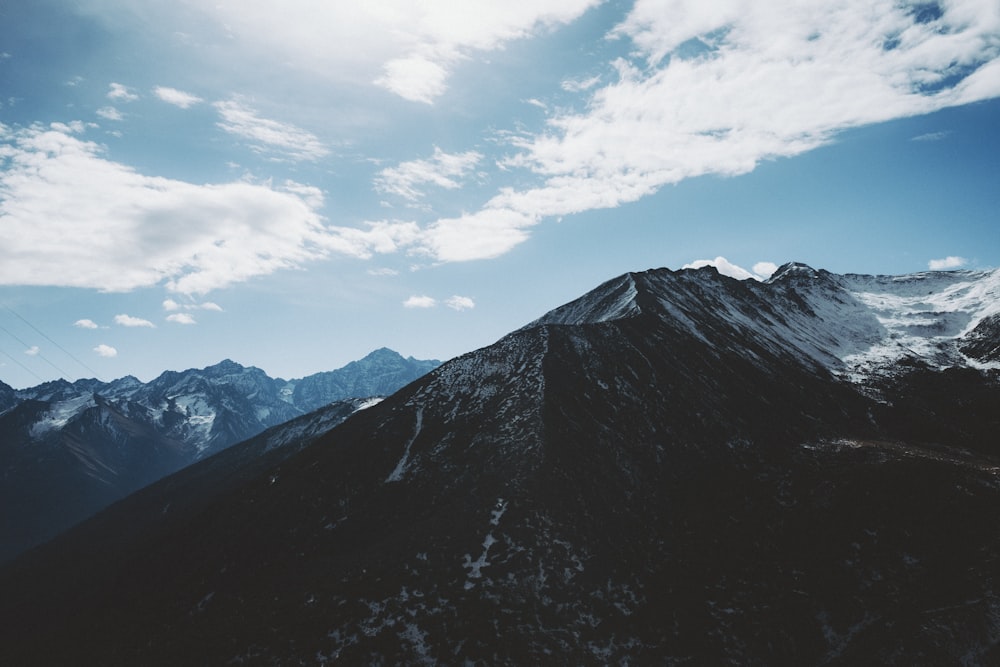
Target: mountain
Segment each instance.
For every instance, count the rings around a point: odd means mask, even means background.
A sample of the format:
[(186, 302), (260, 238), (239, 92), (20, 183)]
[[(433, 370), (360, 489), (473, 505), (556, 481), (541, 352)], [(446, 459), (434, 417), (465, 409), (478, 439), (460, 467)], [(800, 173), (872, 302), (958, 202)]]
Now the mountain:
[(460, 356), (278, 460), (236, 456), (244, 446), (190, 467), (125, 500), (0, 570), (0, 662), (7, 664), (330, 664), (921, 664), (996, 664), (1000, 659), (1000, 534), (992, 530), (1000, 497), (1000, 460), (995, 437), (1000, 421), (1000, 365), (994, 358), (1000, 271), (878, 276), (837, 275), (787, 263), (768, 282), (736, 281), (709, 269), (674, 271), (661, 269), (621, 276), (481, 350)]
[(383, 348), (340, 369), (290, 381), (270, 378), (264, 371), (227, 360), (203, 369), (168, 371), (146, 384), (131, 376), (105, 383), (94, 379), (49, 382), (19, 391), (0, 385), (0, 506), (12, 509), (0, 515), (0, 562), (44, 541), (113, 502), (165, 476), (272, 427), (335, 402), (358, 396), (391, 393), (441, 363), (436, 361), (418, 361)]

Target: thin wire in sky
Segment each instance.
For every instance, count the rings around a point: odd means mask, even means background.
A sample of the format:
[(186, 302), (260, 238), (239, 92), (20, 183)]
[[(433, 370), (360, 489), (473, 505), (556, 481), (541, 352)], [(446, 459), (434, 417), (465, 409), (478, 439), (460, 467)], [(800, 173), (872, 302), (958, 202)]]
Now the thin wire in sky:
[(0, 354), (2, 354), (18, 365), (28, 373), (39, 381), (39, 383), (43, 383), (44, 381), (40, 376), (33, 371), (26, 365), (16, 358), (8, 353), (4, 350), (0, 349)]
[(97, 372), (91, 368), (85, 363), (70, 352), (22, 316), (5, 304), (5, 309), (23, 322), (32, 329), (90, 373), (94, 377), (100, 379)]
[[(69, 375), (61, 368), (39, 352), (34, 355), (41, 359), (51, 366), (60, 373), (60, 376), (67, 381), (69, 381)], [(8, 334), (27, 349), (33, 347), (5, 328), (0, 325), (0, 330)]]

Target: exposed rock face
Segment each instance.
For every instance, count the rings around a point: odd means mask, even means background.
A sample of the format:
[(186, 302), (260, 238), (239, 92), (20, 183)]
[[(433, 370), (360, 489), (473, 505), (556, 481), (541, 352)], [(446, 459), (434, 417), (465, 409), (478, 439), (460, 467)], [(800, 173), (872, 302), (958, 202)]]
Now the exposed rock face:
[(989, 339), (990, 298), (999, 274), (960, 273), (904, 279), (840, 276), (792, 263), (764, 284), (722, 278), (713, 269), (624, 275), (488, 347), (455, 359), (287, 456), (242, 455), (244, 444), (227, 450), (231, 466), (205, 461), (118, 504), (62, 538), (0, 570), (2, 625), (0, 661), (135, 663), (352, 664), (989, 664), (1000, 661), (1000, 534), (992, 529), (1000, 496), (1000, 468), (995, 435), (1000, 422), (1000, 381), (996, 367), (965, 347)]
[(0, 505), (11, 510), (0, 513), (0, 562), (46, 540), (115, 501), (171, 473), (258, 434), (267, 429), (337, 401), (373, 393), (352, 394), (356, 391), (390, 394), (440, 364), (436, 361), (418, 361), (383, 348), (338, 370), (291, 381), (271, 378), (259, 368), (245, 367), (230, 360), (206, 368), (166, 372), (147, 384), (131, 376), (105, 383), (89, 378), (72, 383), (61, 380), (18, 391), (0, 384)]

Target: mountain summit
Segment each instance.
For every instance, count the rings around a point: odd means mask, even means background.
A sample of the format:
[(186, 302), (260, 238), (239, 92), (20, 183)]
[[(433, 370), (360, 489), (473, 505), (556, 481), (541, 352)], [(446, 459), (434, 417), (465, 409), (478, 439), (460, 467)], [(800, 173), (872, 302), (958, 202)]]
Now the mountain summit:
[(485, 348), (456, 358), (279, 461), (222, 467), (207, 461), (146, 489), (0, 571), (1, 659), (4, 663), (211, 664), (363, 663), (390, 664), (986, 664), (1000, 660), (995, 637), (1000, 636), (1000, 536), (990, 529), (1000, 497), (995, 433), (1000, 424), (995, 315), (997, 272), (963, 272), (892, 277), (842, 276), (791, 263), (763, 283), (721, 277), (714, 269), (649, 271), (621, 276)]
[(90, 378), (72, 383), (61, 380), (18, 391), (0, 384), (0, 467), (4, 474), (0, 492), (0, 506), (8, 509), (0, 517), (0, 562), (53, 535), (141, 487), (275, 426), (338, 401), (390, 394), (440, 364), (437, 360), (419, 361), (382, 348), (339, 369), (289, 381), (271, 378), (261, 369), (243, 366), (229, 359), (205, 368), (165, 372), (147, 384), (131, 376), (105, 383)]

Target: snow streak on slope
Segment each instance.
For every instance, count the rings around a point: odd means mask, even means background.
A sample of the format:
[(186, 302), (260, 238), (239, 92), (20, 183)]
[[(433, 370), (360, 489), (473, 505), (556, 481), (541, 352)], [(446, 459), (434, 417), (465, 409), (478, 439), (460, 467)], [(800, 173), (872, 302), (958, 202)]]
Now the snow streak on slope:
[[(674, 271), (659, 269), (612, 279), (586, 295), (551, 312), (527, 326), (595, 324), (656, 312), (670, 326), (714, 348), (743, 349), (747, 357), (756, 358), (755, 345), (783, 357), (790, 356), (854, 382), (889, 372), (902, 359), (918, 359), (935, 368), (951, 367), (1000, 368), (992, 333), (1000, 321), (1000, 271), (929, 272), (900, 276), (837, 275), (798, 263), (788, 263), (765, 282), (740, 281), (719, 275), (714, 268)], [(971, 341), (986, 338), (986, 352), (977, 359), (964, 352)]]
[(845, 287), (874, 313), (886, 333), (876, 344), (843, 358), (849, 369), (848, 377), (856, 382), (878, 368), (884, 368), (905, 358), (918, 358), (934, 367), (970, 366), (980, 368), (1000, 368), (999, 362), (980, 362), (961, 352), (958, 343), (967, 336), (986, 318), (1000, 314), (1000, 269), (988, 272), (931, 272), (900, 276), (867, 276), (849, 275), (842, 277)]

